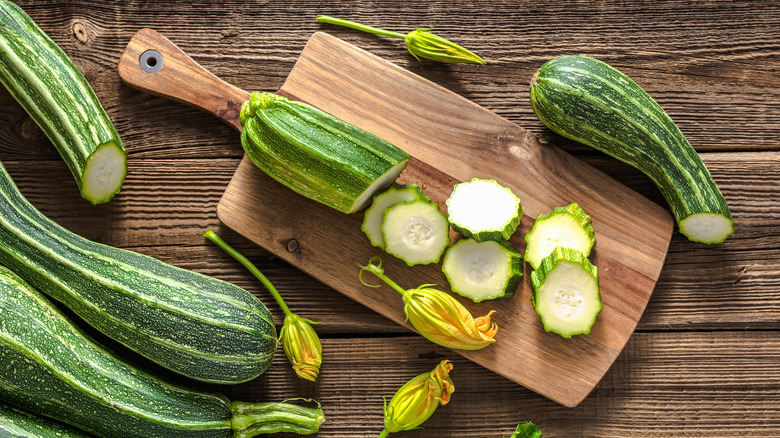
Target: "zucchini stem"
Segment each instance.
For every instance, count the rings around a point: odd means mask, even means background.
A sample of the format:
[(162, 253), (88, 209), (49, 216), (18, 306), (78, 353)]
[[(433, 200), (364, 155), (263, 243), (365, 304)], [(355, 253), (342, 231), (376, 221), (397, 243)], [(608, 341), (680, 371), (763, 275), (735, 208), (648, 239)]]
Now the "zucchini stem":
[(277, 290), (264, 274), (245, 257), (223, 240), (215, 233), (210, 229), (205, 232), (204, 236), (230, 255), (240, 263), (256, 277), (270, 292), (286, 316), (290, 316), (292, 313)]
[(384, 438), (388, 436), (390, 432), (389, 431), (389, 430), (385, 428), (380, 434), (377, 438)]
[(376, 256), (371, 258), (366, 266), (362, 266), (359, 274), (359, 278), (362, 284), (369, 287), (379, 287), (379, 285), (374, 285), (366, 283), (363, 279), (362, 276), (365, 271), (370, 272), (382, 280), (398, 292), (405, 296), (410, 293), (404, 289), (384, 274), (384, 270), (381, 265), (382, 265), (381, 258)]
[(231, 403), (231, 426), (234, 431), (233, 438), (250, 438), (260, 434), (283, 433), (310, 434), (318, 432), (320, 425), (326, 420), (320, 403), (310, 399), (292, 399), (318, 403), (316, 408), (305, 407), (290, 403), (286, 400), (281, 402), (249, 403), (235, 401)]
[(406, 34), (403, 34), (378, 28), (351, 21), (324, 15), (319, 15), (316, 20), (323, 23), (337, 25), (347, 27), (369, 33), (379, 35), (404, 39), (406, 38)]

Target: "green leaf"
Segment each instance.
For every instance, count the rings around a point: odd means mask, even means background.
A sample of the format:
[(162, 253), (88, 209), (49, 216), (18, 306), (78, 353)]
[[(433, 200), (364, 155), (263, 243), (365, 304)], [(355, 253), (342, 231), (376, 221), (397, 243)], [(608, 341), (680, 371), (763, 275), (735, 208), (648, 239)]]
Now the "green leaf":
[(526, 423), (518, 425), (514, 433), (510, 438), (541, 438), (541, 430), (535, 426), (531, 421)]

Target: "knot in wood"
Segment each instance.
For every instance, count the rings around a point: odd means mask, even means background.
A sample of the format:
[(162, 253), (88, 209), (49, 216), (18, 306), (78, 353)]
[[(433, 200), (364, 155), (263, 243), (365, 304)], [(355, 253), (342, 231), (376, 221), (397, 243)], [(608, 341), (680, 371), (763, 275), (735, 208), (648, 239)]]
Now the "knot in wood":
[(297, 251), (299, 247), (298, 241), (295, 239), (289, 239), (286, 246), (287, 251), (291, 253)]
[(76, 20), (72, 25), (72, 30), (75, 37), (80, 43), (85, 44), (89, 41), (89, 34), (87, 28), (83, 22)]

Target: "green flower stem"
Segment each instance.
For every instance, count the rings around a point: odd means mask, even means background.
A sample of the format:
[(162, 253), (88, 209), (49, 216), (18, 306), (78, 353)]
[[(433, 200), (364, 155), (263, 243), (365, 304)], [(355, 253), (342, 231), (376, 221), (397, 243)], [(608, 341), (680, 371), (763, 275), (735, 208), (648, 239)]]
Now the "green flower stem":
[(325, 420), (324, 414), (319, 402), (316, 408), (310, 408), (285, 402), (254, 403), (236, 402), (231, 402), (231, 411), (232, 415), (231, 426), (234, 431), (233, 438), (250, 438), (260, 434), (284, 433), (309, 434), (316, 433), (320, 426)]
[(338, 25), (347, 27), (365, 32), (385, 36), (405, 39), (407, 35), (365, 25), (351, 21), (323, 15), (319, 15), (316, 20), (323, 23)]
[(366, 266), (360, 266), (361, 269), (359, 277), (362, 284), (371, 287), (380, 287), (377, 285), (372, 285), (365, 282), (362, 277), (363, 272), (367, 271), (370, 272), (382, 280), (398, 292), (405, 296), (409, 293), (409, 292), (398, 285), (384, 274), (384, 270), (381, 266), (381, 259), (378, 257), (372, 257)]
[(234, 249), (210, 229), (203, 235), (239, 262), (257, 278), (271, 293), (286, 316), (290, 316), (292, 313), (282, 298), (278, 291), (262, 272), (255, 266), (244, 256)]
[(390, 432), (385, 428), (377, 438), (384, 438), (388, 436)]

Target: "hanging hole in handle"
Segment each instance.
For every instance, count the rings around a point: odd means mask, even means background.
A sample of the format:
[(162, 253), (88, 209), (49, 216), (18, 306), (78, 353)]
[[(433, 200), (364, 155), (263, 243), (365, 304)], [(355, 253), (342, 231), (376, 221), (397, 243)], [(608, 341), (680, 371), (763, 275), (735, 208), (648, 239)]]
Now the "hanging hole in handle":
[(163, 58), (161, 54), (157, 51), (153, 50), (147, 50), (141, 54), (139, 60), (139, 64), (143, 71), (150, 73), (155, 73), (159, 71), (163, 66)]

